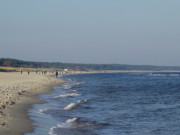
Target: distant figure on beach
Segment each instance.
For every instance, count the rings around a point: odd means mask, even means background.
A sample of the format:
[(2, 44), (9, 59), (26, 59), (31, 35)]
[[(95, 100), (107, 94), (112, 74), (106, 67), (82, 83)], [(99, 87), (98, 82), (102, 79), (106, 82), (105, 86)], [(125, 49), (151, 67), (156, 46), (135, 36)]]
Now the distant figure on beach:
[(28, 76), (30, 73), (30, 71), (28, 71)]
[(56, 71), (56, 79), (58, 75), (58, 71)]
[(20, 70), (20, 71), (22, 75), (22, 70)]
[(43, 71), (44, 75), (46, 75), (46, 71)]

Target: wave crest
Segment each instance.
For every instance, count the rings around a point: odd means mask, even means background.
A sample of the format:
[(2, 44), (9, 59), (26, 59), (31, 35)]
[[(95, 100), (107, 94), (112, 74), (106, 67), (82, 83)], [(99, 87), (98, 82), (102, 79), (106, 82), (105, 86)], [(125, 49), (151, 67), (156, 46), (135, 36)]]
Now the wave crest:
[(71, 103), (65, 107), (64, 110), (69, 110), (73, 109), (77, 107), (77, 104), (73, 103)]
[(54, 98), (63, 98), (67, 97), (80, 96), (80, 94), (74, 93), (70, 93), (61, 95), (57, 96), (52, 97)]

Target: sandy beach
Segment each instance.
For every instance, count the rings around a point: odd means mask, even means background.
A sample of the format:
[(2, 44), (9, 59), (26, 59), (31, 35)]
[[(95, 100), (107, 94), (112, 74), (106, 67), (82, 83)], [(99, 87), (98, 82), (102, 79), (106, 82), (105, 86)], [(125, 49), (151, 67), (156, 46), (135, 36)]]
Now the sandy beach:
[(30, 73), (30, 76), (26, 71), (22, 74), (18, 72), (8, 73), (6, 73), (0, 72), (0, 134), (7, 135), (20, 135), (24, 133), (25, 132), (31, 132), (33, 129), (32, 125), (32, 121), (28, 119), (27, 110), (33, 104), (42, 103), (44, 102), (37, 98), (37, 94), (38, 95), (42, 93), (48, 93), (52, 91), (53, 86), (58, 85), (59, 85), (65, 81), (58, 79), (57, 79), (53, 77), (50, 75), (41, 75), (34, 73)]

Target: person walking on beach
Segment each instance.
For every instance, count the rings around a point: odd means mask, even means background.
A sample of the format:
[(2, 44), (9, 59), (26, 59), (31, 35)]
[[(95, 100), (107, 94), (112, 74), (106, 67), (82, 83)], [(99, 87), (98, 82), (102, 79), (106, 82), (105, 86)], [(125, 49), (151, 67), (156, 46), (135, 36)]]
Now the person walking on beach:
[(22, 74), (22, 70), (20, 69), (21, 74)]
[(30, 71), (28, 71), (28, 76), (30, 73)]
[(56, 71), (56, 79), (58, 75), (58, 71)]

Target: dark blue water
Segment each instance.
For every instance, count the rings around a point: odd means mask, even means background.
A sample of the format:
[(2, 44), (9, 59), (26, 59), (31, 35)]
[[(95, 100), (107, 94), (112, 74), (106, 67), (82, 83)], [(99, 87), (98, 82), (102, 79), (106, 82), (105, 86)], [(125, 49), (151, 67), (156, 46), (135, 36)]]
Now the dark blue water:
[(48, 102), (44, 104), (34, 105), (32, 109), (29, 110), (29, 114), (34, 121), (35, 129), (33, 133), (28, 133), (25, 135), (93, 135), (180, 135), (180, 75), (176, 73), (114, 73), (110, 74), (93, 74), (67, 75), (60, 78), (67, 80), (66, 84), (54, 88), (54, 92), (51, 94), (41, 95), (40, 98)]

